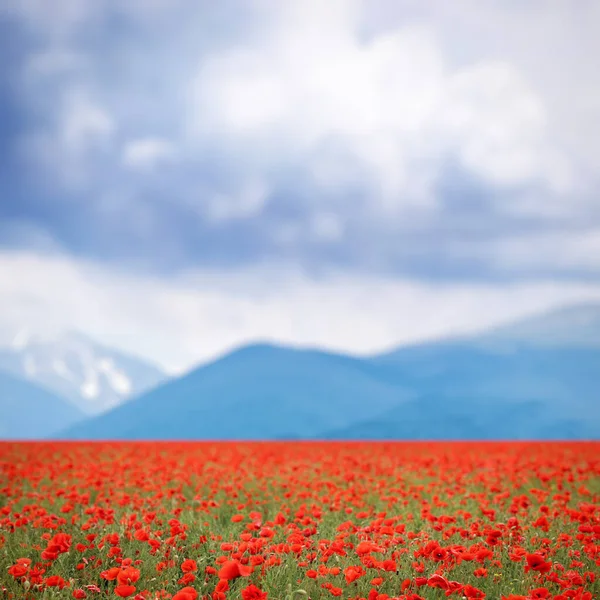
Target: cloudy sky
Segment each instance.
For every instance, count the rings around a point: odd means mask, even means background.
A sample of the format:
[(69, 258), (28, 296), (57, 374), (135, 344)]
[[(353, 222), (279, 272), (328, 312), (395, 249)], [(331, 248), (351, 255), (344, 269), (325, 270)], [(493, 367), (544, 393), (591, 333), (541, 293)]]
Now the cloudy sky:
[(143, 355), (176, 372), (247, 340), (268, 339), (362, 353), (421, 339), (477, 329), (554, 306), (600, 297), (600, 7), (598, 0), (367, 0), (228, 0), (221, 2), (190, 0), (0, 0), (0, 149), (0, 331), (5, 340), (23, 325), (38, 330), (78, 329), (112, 345)]

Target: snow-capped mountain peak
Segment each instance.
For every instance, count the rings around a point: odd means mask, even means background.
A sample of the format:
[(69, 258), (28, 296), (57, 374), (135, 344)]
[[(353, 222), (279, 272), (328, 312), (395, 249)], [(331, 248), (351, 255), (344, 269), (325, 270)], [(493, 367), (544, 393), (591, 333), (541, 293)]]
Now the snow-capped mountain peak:
[(67, 332), (56, 334), (35, 334), (28, 328), (21, 328), (6, 348), (0, 348), (0, 369), (32, 381), (68, 399), (87, 414), (98, 414), (124, 402), (129, 397), (141, 393), (158, 384), (166, 377), (158, 368), (140, 359), (129, 356), (105, 347), (76, 332)]

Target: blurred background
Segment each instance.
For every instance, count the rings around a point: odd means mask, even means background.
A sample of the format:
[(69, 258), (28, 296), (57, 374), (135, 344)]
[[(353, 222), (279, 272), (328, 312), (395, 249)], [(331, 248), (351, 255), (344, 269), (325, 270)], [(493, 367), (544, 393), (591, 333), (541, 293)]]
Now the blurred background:
[[(547, 348), (600, 349), (600, 5), (597, 1), (385, 0), (273, 1), (109, 0), (0, 0), (0, 299), (0, 369), (11, 377), (12, 398), (21, 398), (15, 386), (31, 383), (91, 415), (104, 411), (248, 343), (269, 342), (253, 349), (312, 347), (326, 353), (369, 357), (404, 347), (435, 345), (441, 340), (482, 337), (498, 351), (497, 338)], [(573, 395), (573, 385), (539, 378), (567, 358), (536, 358), (536, 385), (523, 394), (546, 401), (540, 387)], [(501, 380), (527, 387), (515, 374), (522, 357), (470, 392), (482, 397)], [(586, 366), (591, 390), (598, 355), (567, 359)], [(431, 394), (459, 388), (446, 379)], [(449, 358), (437, 358), (435, 370), (450, 368)], [(451, 381), (465, 381), (466, 374), (456, 366)], [(273, 373), (272, 357), (264, 358), (266, 373)]]

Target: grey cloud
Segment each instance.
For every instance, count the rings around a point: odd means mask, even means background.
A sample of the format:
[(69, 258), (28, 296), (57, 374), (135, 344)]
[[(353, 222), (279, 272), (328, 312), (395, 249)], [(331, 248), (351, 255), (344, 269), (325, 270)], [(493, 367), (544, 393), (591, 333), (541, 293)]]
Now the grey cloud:
[(14, 3), (11, 15), (27, 31), (20, 43), (30, 48), (21, 66), (19, 99), (27, 112), (12, 148), (27, 159), (13, 184), (22, 190), (0, 208), (5, 219), (0, 238), (11, 246), (25, 223), (72, 252), (167, 271), (212, 264), (230, 267), (280, 258), (316, 270), (320, 265), (429, 278), (485, 278), (600, 275), (600, 264), (576, 251), (553, 270), (551, 262), (533, 259), (553, 236), (578, 236), (600, 223), (600, 206), (595, 196), (599, 165), (600, 77), (592, 65), (600, 16), (597, 4), (473, 2), (359, 2), (302, 3), (303, 11), (291, 11), (273, 3), (139, 2), (128, 4), (63, 0), (62, 10), (49, 14), (40, 2)]

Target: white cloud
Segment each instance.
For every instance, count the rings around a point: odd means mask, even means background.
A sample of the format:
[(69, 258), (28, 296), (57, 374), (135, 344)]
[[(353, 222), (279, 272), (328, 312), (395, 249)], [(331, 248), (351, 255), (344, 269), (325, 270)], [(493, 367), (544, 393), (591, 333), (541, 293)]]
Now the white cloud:
[[(478, 222), (491, 231), (508, 224), (501, 212), (543, 228), (551, 218), (557, 228), (597, 223), (600, 216), (596, 191), (600, 169), (600, 80), (595, 58), (600, 52), (600, 3), (587, 0), (573, 4), (554, 0), (523, 3), (469, 0), (441, 3), (434, 0), (349, 0), (280, 2), (261, 0), (247, 4), (239, 21), (219, 30), (237, 4), (155, 0), (89, 2), (85, 0), (8, 0), (9, 11), (22, 15), (35, 42), (23, 76), (24, 112), (33, 106), (31, 123), (50, 122), (47, 130), (30, 132), (29, 147), (54, 178), (32, 170), (32, 180), (43, 186), (55, 183), (83, 191), (95, 214), (133, 223), (134, 241), (156, 237), (167, 202), (154, 207), (147, 172), (176, 156), (178, 163), (150, 183), (173, 204), (188, 204), (186, 214), (217, 225), (232, 219), (254, 219), (250, 225), (303, 258), (313, 243), (347, 242), (356, 232), (373, 264), (390, 266), (398, 254), (384, 236), (413, 228), (423, 234), (407, 252), (426, 257), (428, 246), (454, 249), (454, 234), (430, 244), (426, 230), (441, 232), (439, 208), (446, 198), (436, 194), (436, 183), (444, 168), (457, 162), (490, 185), (489, 194), (476, 199), (483, 213), (456, 218), (469, 237)], [(462, 257), (513, 272), (553, 266), (597, 272), (594, 237), (564, 233), (477, 243)], [(128, 20), (133, 35), (118, 40), (118, 68), (105, 70), (106, 54), (117, 55), (107, 12)], [(258, 219), (278, 202), (286, 205), (259, 224)], [(553, 258), (553, 249), (564, 243), (569, 255)], [(30, 238), (42, 247), (44, 225)], [(13, 237), (26, 230), (20, 223)], [(401, 221), (388, 218), (402, 212)], [(170, 240), (160, 239), (163, 251)]]
[(162, 162), (171, 159), (175, 156), (175, 150), (172, 144), (167, 140), (155, 137), (145, 137), (129, 141), (124, 147), (122, 157), (123, 164), (127, 167), (134, 169), (152, 169)]
[(530, 182), (535, 178), (539, 178), (551, 188), (553, 183), (553, 165), (549, 164), (546, 155), (546, 116), (543, 103), (527, 85), (511, 65), (500, 62), (492, 63), (488, 62), (465, 68), (451, 77), (447, 90), (446, 102), (441, 108), (440, 130), (449, 134), (463, 164), (495, 185), (516, 185)]
[(600, 298), (600, 285), (549, 281), (512, 284), (427, 284), (405, 279), (397, 281), (332, 273), (326, 278), (315, 280), (289, 269), (259, 268), (231, 273), (195, 271), (170, 281), (110, 271), (93, 264), (60, 257), (3, 251), (0, 255), (0, 332), (27, 326), (34, 330), (76, 328), (108, 344), (151, 358), (170, 370), (179, 371), (245, 342), (261, 339), (361, 353), (377, 351), (397, 344), (478, 329), (526, 314), (568, 302)]
[[(592, 0), (571, 3), (560, 0), (535, 0), (528, 2), (497, 2), (474, 0), (457, 0), (448, 3), (419, 2), (420, 8), (424, 8), (427, 20), (443, 35), (447, 49), (463, 61), (477, 55), (481, 58), (499, 58), (518, 67), (519, 71), (535, 89), (544, 102), (553, 145), (561, 149), (576, 165), (579, 176), (597, 178), (592, 174), (600, 172), (600, 76), (597, 57), (600, 53), (600, 3)], [(381, 3), (393, 11), (394, 1)], [(573, 205), (573, 197), (566, 200)]]
[(261, 180), (255, 179), (246, 181), (240, 190), (236, 192), (227, 194), (221, 193), (214, 195), (207, 200), (204, 211), (207, 217), (213, 222), (247, 218), (259, 215), (267, 204), (269, 193), (269, 189), (265, 182)]
[[(350, 189), (365, 192), (375, 217), (405, 209), (434, 211), (442, 199), (435, 196), (436, 179), (450, 158), (499, 189), (495, 197), (500, 210), (519, 213), (559, 215), (577, 210), (598, 169), (599, 82), (593, 58), (600, 51), (593, 26), (600, 23), (600, 8), (587, 1), (576, 9), (562, 2), (502, 3), (460, 0), (442, 5), (434, 1), (344, 0), (275, 3), (269, 0), (252, 3), (246, 8), (252, 17), (233, 43), (208, 28), (216, 13), (205, 3), (158, 0), (132, 2), (59, 0), (58, 9), (38, 0), (11, 1), (7, 6), (46, 36), (47, 46), (30, 60), (32, 74), (73, 71), (115, 102), (111, 107), (100, 106), (92, 94), (85, 99), (86, 107), (67, 108), (71, 124), (59, 117), (64, 135), (36, 137), (42, 155), (71, 139), (98, 139), (110, 129), (133, 128), (137, 120), (171, 126), (169, 138), (184, 160), (214, 160), (239, 179), (261, 178), (272, 189), (290, 172), (313, 185), (323, 204), (334, 194), (343, 195)], [(85, 52), (86, 26), (97, 26), (109, 10), (131, 20), (143, 32), (150, 27), (158, 42), (151, 46), (134, 35), (123, 45), (119, 79), (98, 70), (94, 52)], [(162, 140), (141, 137), (130, 141), (108, 180), (114, 181), (121, 168), (155, 164), (171, 151)], [(538, 187), (543, 201), (524, 204), (501, 196), (502, 188), (522, 185)], [(95, 156), (87, 155), (87, 163), (67, 168), (69, 179), (92, 168)], [(180, 35), (168, 36), (175, 21)], [(106, 45), (112, 41), (109, 31), (104, 31)]]
[[(233, 148), (232, 161), (245, 148), (244, 159), (265, 172), (291, 164), (302, 165), (304, 174), (321, 186), (340, 189), (361, 179), (369, 186), (371, 200), (392, 212), (405, 206), (431, 208), (437, 204), (432, 192), (438, 174), (449, 156), (456, 156), (464, 167), (496, 187), (537, 184), (549, 194), (569, 192), (573, 183), (569, 160), (553, 142), (553, 133), (544, 102), (514, 63), (489, 59), (455, 68), (449, 65), (434, 29), (418, 22), (399, 25), (368, 40), (360, 39), (361, 12), (356, 1), (327, 3), (285, 3), (274, 13), (259, 42), (227, 48), (203, 61), (190, 89), (190, 131), (204, 142), (208, 139), (218, 146)], [(332, 157), (332, 140), (337, 140)]]

